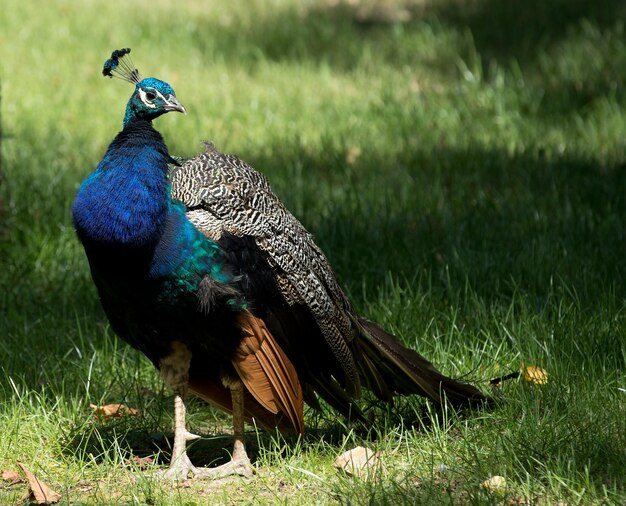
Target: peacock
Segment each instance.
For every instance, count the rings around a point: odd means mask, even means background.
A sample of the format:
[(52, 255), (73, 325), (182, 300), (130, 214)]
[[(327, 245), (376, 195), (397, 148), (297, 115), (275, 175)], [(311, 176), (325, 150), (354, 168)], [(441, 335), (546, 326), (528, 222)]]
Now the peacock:
[[(320, 409), (320, 399), (344, 415), (363, 420), (363, 414), (356, 403), (365, 387), (386, 403), (396, 395), (420, 394), (440, 403), (457, 405), (480, 404), (486, 397), (474, 386), (446, 377), (418, 353), (406, 347), (377, 324), (359, 315), (342, 289), (328, 261), (312, 236), (273, 193), (266, 177), (235, 156), (220, 153), (211, 143), (198, 157), (180, 163), (172, 157), (152, 121), (167, 112), (187, 112), (168, 83), (152, 77), (142, 79), (129, 56), (129, 48), (114, 51), (103, 67), (103, 75), (128, 81), (135, 86), (124, 113), (123, 128), (112, 141), (97, 168), (82, 183), (71, 208), (78, 238), (82, 242), (101, 304), (115, 334), (147, 356), (174, 393), (174, 439), (170, 467), (161, 474), (166, 478), (249, 476), (255, 472), (244, 447), (244, 422), (251, 422), (269, 430), (300, 434), (304, 432), (303, 404)], [(215, 468), (195, 468), (186, 453), (187, 442), (199, 437), (187, 431), (185, 420), (187, 394), (192, 393), (233, 416), (234, 445), (230, 462)]]

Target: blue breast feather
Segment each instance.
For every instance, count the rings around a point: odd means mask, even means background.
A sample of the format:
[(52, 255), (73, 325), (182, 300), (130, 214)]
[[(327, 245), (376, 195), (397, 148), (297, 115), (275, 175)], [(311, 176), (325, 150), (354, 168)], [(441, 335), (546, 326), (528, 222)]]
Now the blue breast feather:
[[(200, 233), (186, 217), (184, 204), (170, 200), (170, 190), (167, 178), (168, 164), (171, 160), (160, 135), (146, 122), (138, 125), (130, 124), (114, 140), (98, 167), (85, 181), (81, 187), (72, 208), (75, 226), (79, 237), (88, 251), (101, 251), (103, 247), (110, 251), (119, 252), (119, 257), (108, 261), (118, 262), (126, 252), (145, 251), (145, 255), (138, 260), (143, 262), (140, 270), (153, 279), (168, 279), (170, 289), (176, 292), (180, 290), (195, 290), (203, 276), (210, 275), (214, 280), (224, 283), (233, 278), (224, 267), (223, 255), (217, 244)], [(105, 255), (97, 262), (105, 262), (109, 259)], [(94, 258), (90, 257), (93, 271)]]
[(120, 147), (114, 150), (109, 150), (95, 171), (83, 182), (73, 206), (74, 221), (81, 241), (91, 240), (106, 244), (116, 244), (140, 247), (154, 241), (163, 225), (167, 212), (167, 182), (160, 167), (164, 164), (157, 153), (149, 149), (136, 150), (131, 147)]

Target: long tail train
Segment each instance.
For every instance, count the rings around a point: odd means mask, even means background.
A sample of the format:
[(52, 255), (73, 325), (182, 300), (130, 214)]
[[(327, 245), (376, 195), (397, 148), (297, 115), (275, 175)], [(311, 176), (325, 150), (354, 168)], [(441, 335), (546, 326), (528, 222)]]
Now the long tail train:
[(363, 330), (359, 345), (363, 353), (362, 370), (370, 388), (383, 400), (389, 400), (393, 394), (422, 394), (439, 403), (446, 401), (455, 406), (478, 405), (489, 399), (475, 387), (448, 377), (439, 372), (432, 364), (416, 352), (401, 345), (397, 338), (372, 321), (359, 317), (358, 324)]

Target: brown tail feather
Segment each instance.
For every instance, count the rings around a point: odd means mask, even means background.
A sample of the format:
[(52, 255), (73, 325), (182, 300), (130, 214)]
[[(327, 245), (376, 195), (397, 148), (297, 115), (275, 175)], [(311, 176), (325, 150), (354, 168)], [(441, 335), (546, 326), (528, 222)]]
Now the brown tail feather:
[(377, 393), (378, 388), (373, 388), (372, 383), (379, 384), (381, 375), (385, 380), (389, 388), (400, 394), (411, 394), (416, 393), (427, 396), (437, 402), (442, 402), (444, 398), (454, 405), (458, 405), (478, 403), (486, 400), (485, 396), (475, 387), (444, 376), (429, 362), (417, 353), (401, 345), (395, 337), (375, 323), (359, 316), (358, 323), (363, 330), (363, 338), (359, 343), (365, 356), (377, 366), (379, 374), (374, 377), (369, 374), (366, 368), (361, 369), (368, 381), (369, 386)]
[(264, 408), (275, 414), (281, 412), (285, 414), (291, 422), (295, 431), (301, 434), (304, 432), (303, 409), (303, 393), (297, 373), (290, 360), (278, 345), (263, 321), (255, 317), (249, 311), (243, 311), (240, 316), (239, 323), (244, 334), (242, 341), (233, 359), (234, 367), (247, 389)]
[[(255, 317), (249, 311), (243, 311), (239, 318), (239, 324), (243, 334), (242, 340), (232, 359), (232, 364), (245, 387), (244, 394), (244, 416), (248, 422), (254, 421), (265, 429), (272, 431), (277, 427), (282, 433), (296, 432), (300, 434), (304, 433), (303, 404), (303, 393), (297, 372), (289, 359), (278, 345), (262, 320)], [(225, 386), (217, 378), (211, 379), (190, 378), (189, 387), (193, 393), (221, 410), (232, 413), (232, 402), (230, 389)]]

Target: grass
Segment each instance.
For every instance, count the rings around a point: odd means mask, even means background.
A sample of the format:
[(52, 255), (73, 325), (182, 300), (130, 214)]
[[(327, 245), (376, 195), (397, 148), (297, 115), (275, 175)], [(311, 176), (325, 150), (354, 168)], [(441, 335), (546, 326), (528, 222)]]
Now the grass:
[[(619, 1), (535, 0), (520, 5), (488, 0), (285, 1), (169, 2), (59, 1), (37, 4), (9, 0), (0, 19), (2, 106), (2, 237), (0, 253), (0, 469), (16, 469), (17, 458), (60, 493), (64, 504), (507, 504), (622, 504), (626, 499), (626, 392), (626, 255), (626, 122), (624, 8)], [(114, 338), (100, 309), (83, 253), (72, 230), (69, 207), (80, 182), (95, 166), (120, 125), (129, 86), (100, 78), (100, 65), (112, 49), (128, 45), (144, 75), (156, 75), (173, 84), (189, 115), (161, 118), (157, 124), (174, 155), (193, 155), (207, 138), (262, 170), (286, 204), (313, 232), (357, 306), (452, 375), (466, 377), (487, 390), (488, 380), (532, 363), (549, 371), (546, 386), (514, 381), (494, 392), (500, 401), (493, 410), (459, 413), (437, 411), (421, 399), (400, 399), (395, 409), (371, 408), (376, 423), (366, 431), (328, 413), (306, 412), (308, 434), (300, 442), (249, 429), (250, 446), (260, 473), (252, 482), (196, 483), (184, 488), (152, 481), (124, 462), (132, 455), (167, 461), (172, 399), (148, 361)], [(190, 409), (190, 427), (206, 436), (191, 449), (195, 462), (207, 465), (227, 458), (229, 418), (197, 402)], [(360, 444), (381, 451), (387, 472), (378, 480), (364, 482), (339, 476), (331, 465), (338, 453)], [(142, 415), (102, 422), (90, 415), (89, 405), (114, 402), (136, 407)], [(492, 475), (504, 475), (509, 486), (503, 499), (485, 491), (480, 484)], [(0, 487), (0, 504), (12, 504), (24, 493), (24, 486)]]

